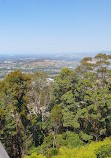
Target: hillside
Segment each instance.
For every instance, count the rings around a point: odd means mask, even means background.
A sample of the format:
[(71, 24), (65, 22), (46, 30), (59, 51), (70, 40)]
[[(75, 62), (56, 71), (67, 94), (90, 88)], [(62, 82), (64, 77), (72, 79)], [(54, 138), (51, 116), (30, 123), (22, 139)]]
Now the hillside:
[(111, 69), (111, 55), (108, 55), (100, 53), (93, 57), (86, 57), (81, 60), (79, 66), (73, 70), (66, 67), (61, 69), (60, 73), (54, 77), (54, 81), (50, 80), (47, 80), (49, 74), (41, 72), (37, 72), (30, 74), (23, 74), (20, 70), (16, 70), (8, 74), (0, 83), (0, 139), (2, 143), (5, 147), (8, 153), (11, 158), (32, 158), (45, 157), (49, 158), (54, 157), (60, 158), (67, 157), (71, 158), (75, 157), (82, 158), (105, 158), (111, 156), (111, 137)]

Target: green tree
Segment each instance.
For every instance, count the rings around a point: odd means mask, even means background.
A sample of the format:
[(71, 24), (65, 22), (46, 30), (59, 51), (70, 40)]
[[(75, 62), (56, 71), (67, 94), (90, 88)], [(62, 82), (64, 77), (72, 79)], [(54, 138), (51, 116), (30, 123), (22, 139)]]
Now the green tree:
[[(13, 157), (21, 157), (21, 156), (23, 153), (25, 146), (25, 140), (27, 137), (28, 131), (26, 127), (29, 121), (28, 122), (27, 116), (28, 112), (27, 103), (28, 99), (26, 96), (26, 94), (28, 90), (28, 86), (30, 82), (30, 78), (27, 75), (23, 74), (18, 70), (17, 70), (13, 72), (12, 72), (1, 82), (0, 87), (1, 92), (0, 97), (1, 108), (0, 113), (2, 115), (1, 117), (2, 125), (1, 132), (2, 130), (1, 138), (3, 141), (6, 147), (10, 148), (9, 150), (8, 148), (9, 155), (13, 155)], [(8, 141), (7, 139), (6, 141), (6, 137), (10, 140)], [(10, 144), (11, 142), (12, 144), (12, 145)]]
[(74, 118), (75, 115), (78, 107), (78, 103), (76, 101), (78, 97), (79, 94), (78, 93), (76, 89), (78, 82), (78, 76), (72, 71), (67, 68), (63, 68), (62, 70), (61, 68), (61, 73), (55, 77), (55, 81), (53, 85), (54, 89), (55, 105), (56, 103), (60, 104), (61, 108), (62, 108), (63, 120), (63, 127), (68, 129), (69, 128), (78, 128), (79, 124), (78, 123)]
[(51, 102), (52, 96), (52, 87), (51, 83), (47, 81), (47, 76), (48, 78), (47, 74), (39, 72), (37, 72), (35, 73), (30, 75), (31, 79), (30, 89), (28, 93), (28, 96), (30, 101), (28, 107), (29, 105), (30, 112), (35, 114), (37, 116), (41, 114), (42, 114), (42, 120), (44, 120), (45, 114), (47, 110), (48, 109)]
[(60, 105), (61, 101), (60, 99), (62, 95), (71, 90), (71, 88), (72, 86), (74, 90), (74, 85), (75, 85), (74, 83), (76, 82), (77, 78), (76, 74), (72, 73), (74, 72), (72, 71), (71, 70), (67, 68), (63, 68), (62, 70), (61, 68), (61, 73), (59, 75), (55, 76), (55, 82), (53, 84), (54, 91), (53, 91), (55, 99), (55, 101), (58, 105), (59, 103)]
[(47, 79), (48, 75), (44, 73), (38, 72), (35, 73), (30, 75), (31, 80), (30, 87), (29, 91), (28, 92), (29, 103), (28, 104), (29, 114), (28, 116), (31, 122), (31, 131), (34, 144), (36, 147), (42, 143), (44, 139), (44, 136), (47, 132), (47, 128), (49, 127), (45, 127), (45, 130), (43, 126), (46, 126), (48, 118), (49, 118), (49, 114), (50, 114), (48, 110), (51, 102), (52, 96), (52, 83), (48, 82)]
[(56, 105), (55, 105), (51, 111), (51, 120), (53, 124), (55, 134), (56, 133), (61, 133), (62, 129), (62, 122), (63, 124), (62, 116), (63, 118), (62, 113), (62, 108), (60, 106)]
[(109, 67), (111, 63), (110, 58), (111, 60), (111, 55), (108, 55), (100, 53), (101, 54), (98, 54), (94, 57), (93, 58), (89, 57), (86, 57), (82, 59), (80, 63), (81, 63), (80, 66), (75, 69), (76, 73), (81, 76), (84, 75), (84, 72), (94, 72), (96, 75), (98, 81), (100, 82), (101, 86), (105, 87), (107, 83), (106, 80), (108, 77), (110, 67)]

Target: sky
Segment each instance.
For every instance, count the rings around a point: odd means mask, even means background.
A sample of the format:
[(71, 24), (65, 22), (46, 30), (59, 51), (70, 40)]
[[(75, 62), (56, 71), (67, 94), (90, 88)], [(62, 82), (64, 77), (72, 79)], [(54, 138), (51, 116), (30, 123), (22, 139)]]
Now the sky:
[(0, 0), (0, 54), (6, 54), (10, 53), (15, 54), (34, 54), (41, 53), (39, 54), (47, 53), (51, 54), (68, 52), (70, 53), (87, 52), (104, 51), (111, 50), (111, 0)]

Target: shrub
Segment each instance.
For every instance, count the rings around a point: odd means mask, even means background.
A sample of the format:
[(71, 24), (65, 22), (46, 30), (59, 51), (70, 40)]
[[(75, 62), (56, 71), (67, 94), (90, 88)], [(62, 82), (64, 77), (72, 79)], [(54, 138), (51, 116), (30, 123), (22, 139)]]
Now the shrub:
[(79, 135), (73, 132), (68, 132), (70, 131), (66, 132), (67, 137), (68, 145), (74, 148), (77, 147), (81, 146), (82, 144), (83, 146), (83, 142), (84, 141), (80, 140)]
[(32, 153), (31, 156), (26, 156), (26, 158), (46, 158), (46, 156), (42, 156), (42, 154), (37, 155), (36, 153)]
[(51, 158), (53, 156), (57, 155), (58, 153), (58, 149), (54, 148), (52, 148), (49, 150), (48, 157)]
[(97, 158), (103, 158), (111, 156), (111, 145), (103, 145), (97, 150), (96, 151)]
[[(109, 158), (111, 157), (110, 153), (111, 155), (111, 138), (109, 137), (110, 138), (106, 138), (102, 141), (96, 142), (97, 141), (93, 142), (90, 142), (92, 143), (83, 146), (70, 149), (70, 148), (65, 147), (61, 147), (60, 146), (59, 151), (58, 155), (57, 155), (52, 158)], [(107, 153), (106, 155), (102, 155), (103, 153)], [(101, 156), (106, 156), (104, 157)], [(97, 152), (98, 151), (100, 152)]]

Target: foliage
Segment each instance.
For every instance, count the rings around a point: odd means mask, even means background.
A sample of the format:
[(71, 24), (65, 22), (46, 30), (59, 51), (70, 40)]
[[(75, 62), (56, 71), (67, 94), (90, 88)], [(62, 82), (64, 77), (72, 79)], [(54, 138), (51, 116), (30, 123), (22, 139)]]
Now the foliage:
[[(29, 131), (25, 130), (26, 124), (28, 124), (27, 114), (28, 114), (27, 102), (27, 98), (26, 94), (28, 90), (28, 84), (30, 83), (30, 79), (27, 75), (23, 74), (18, 70), (15, 71), (10, 73), (0, 84), (0, 108), (1, 106), (0, 111), (1, 118), (0, 120), (1, 124), (1, 128), (0, 137), (2, 140), (2, 141), (6, 147), (8, 152), (10, 156), (17, 157), (21, 157), (24, 148), (23, 141), (27, 138), (28, 132)], [(7, 142), (6, 140), (7, 138)]]
[[(14, 158), (18, 157), (19, 158), (24, 157), (25, 153), (29, 157), (43, 157), (43, 154), (48, 157), (67, 157), (71, 158), (75, 157), (86, 158), (92, 158), (108, 156), (110, 155), (110, 138), (105, 139), (104, 141), (100, 141), (107, 137), (111, 136), (111, 72), (110, 68), (111, 64), (111, 55), (99, 54), (94, 57), (87, 57), (81, 60), (79, 67), (73, 71), (67, 68), (63, 68), (59, 74), (54, 77), (54, 83), (47, 81), (47, 74), (39, 72), (32, 74), (27, 75), (23, 74), (18, 70), (10, 73), (4, 80), (0, 82), (0, 141), (4, 144), (9, 155)], [(52, 155), (57, 154), (56, 156)], [(92, 142), (89, 144), (87, 143)]]
[(97, 150), (96, 151), (97, 158), (103, 158), (111, 156), (111, 145), (104, 145), (102, 146)]
[(55, 105), (53, 109), (51, 111), (51, 120), (54, 126), (54, 132), (59, 133), (61, 131), (62, 121), (62, 108), (59, 106)]
[[(111, 138), (107, 138), (103, 141), (95, 142), (91, 142), (91, 143), (84, 146), (78, 147), (71, 149), (70, 149), (66, 147), (61, 147), (59, 150), (59, 154), (57, 156), (53, 156), (53, 158), (68, 158), (66, 157), (71, 158), (97, 158), (97, 154), (96, 156), (97, 151), (100, 151), (100, 149), (102, 149), (100, 153), (101, 155), (105, 153), (106, 150), (108, 154), (108, 151), (110, 154), (110, 150), (111, 148), (107, 148), (111, 146)], [(105, 146), (106, 148), (106, 149), (104, 148)], [(107, 153), (106, 156), (108, 156)], [(99, 152), (98, 153), (99, 155)]]
[(49, 158), (58, 154), (58, 149), (54, 148), (50, 148), (48, 155), (48, 158)]
[(81, 146), (84, 144), (83, 142), (79, 137), (79, 135), (73, 132), (68, 132), (70, 131), (66, 132), (67, 142), (68, 142), (68, 146), (73, 148)]
[(37, 155), (36, 153), (32, 153), (31, 156), (26, 156), (26, 158), (46, 158), (46, 156), (42, 155), (43, 154)]

